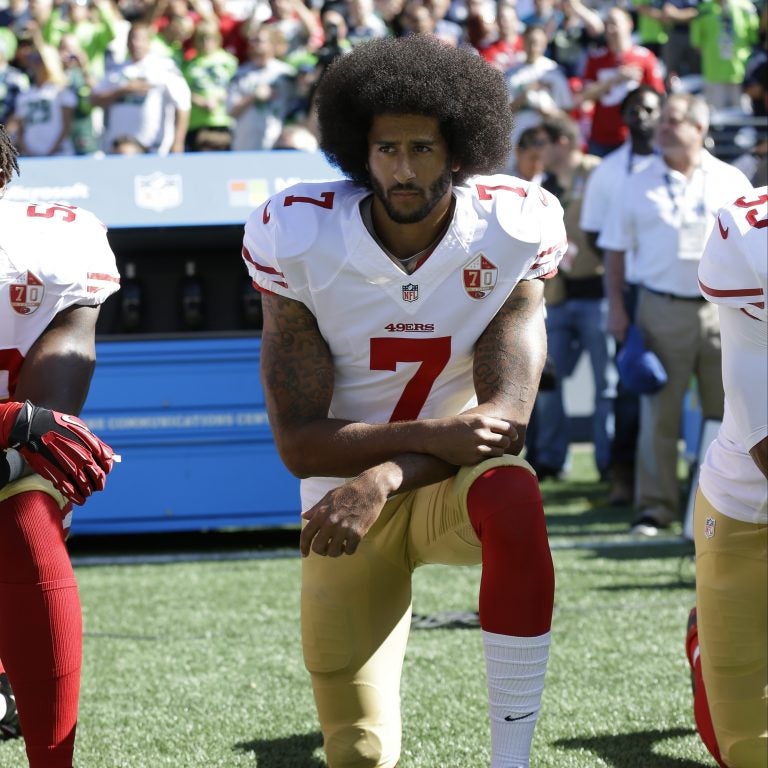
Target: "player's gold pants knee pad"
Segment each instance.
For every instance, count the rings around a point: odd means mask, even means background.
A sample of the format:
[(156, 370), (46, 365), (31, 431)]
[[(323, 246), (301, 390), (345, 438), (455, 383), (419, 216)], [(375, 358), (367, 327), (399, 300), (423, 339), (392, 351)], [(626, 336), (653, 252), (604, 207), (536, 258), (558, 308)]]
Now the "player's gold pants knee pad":
[(364, 539), (355, 555), (332, 559), (311, 554), (302, 562), (302, 636), (305, 664), (310, 674), (329, 768), (393, 768), (399, 758), (401, 738), (399, 687), (403, 656), (410, 626), (410, 571), (405, 564), (391, 562)]
[(466, 508), (467, 496), (472, 484), (484, 473), (494, 468), (504, 466), (518, 466), (527, 470), (535, 477), (535, 471), (528, 462), (516, 455), (505, 454), (468, 467), (461, 467), (455, 479), (454, 491), (462, 507)]
[(694, 513), (694, 530), (696, 547), (697, 615), (702, 667), (708, 702), (716, 737), (724, 763), (735, 768), (768, 768), (768, 649), (765, 642), (768, 629), (768, 527), (734, 520), (718, 512), (699, 490)]
[(302, 561), (302, 637), (305, 665), (310, 672), (329, 768), (393, 768), (399, 759), (401, 740), (400, 707), (400, 677), (410, 625), (411, 611), (411, 578), (414, 568), (427, 563), (465, 565), (481, 563), (481, 549), (466, 512), (466, 496), (473, 482), (485, 472), (498, 466), (521, 466), (533, 473), (528, 463), (511, 454), (461, 469), (455, 478), (391, 498), (354, 555), (331, 559), (312, 553)]

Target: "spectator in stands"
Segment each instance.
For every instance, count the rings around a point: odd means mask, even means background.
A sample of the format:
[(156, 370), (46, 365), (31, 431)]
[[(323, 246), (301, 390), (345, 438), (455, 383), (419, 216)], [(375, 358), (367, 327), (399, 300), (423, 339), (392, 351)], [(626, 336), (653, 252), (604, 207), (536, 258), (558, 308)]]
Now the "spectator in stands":
[[(756, 49), (747, 63), (745, 77), (742, 87), (750, 105), (752, 116), (756, 119), (754, 143), (746, 155), (734, 161), (745, 173), (755, 186), (768, 186), (768, 51), (763, 40), (761, 46)], [(762, 17), (768, 22), (768, 4), (763, 11)]]
[(550, 56), (560, 66), (566, 77), (576, 77), (582, 74), (588, 53), (596, 44), (597, 40), (602, 38), (605, 28), (602, 17), (580, 0), (562, 0), (561, 7), (563, 15), (555, 31), (549, 46)]
[[(273, 40), (281, 42), (281, 49), (276, 52), (277, 57), (282, 59), (300, 50), (315, 51), (323, 44), (324, 37), (321, 23), (318, 14), (311, 9), (301, 0), (269, 0), (271, 15), (262, 23), (272, 29), (279, 30), (281, 36), (275, 36)], [(258, 27), (252, 24), (248, 30), (248, 38), (249, 44)]]
[(290, 108), (294, 100), (296, 70), (276, 56), (276, 37), (282, 37), (278, 26), (265, 24), (252, 33), (249, 42), (249, 61), (239, 66), (236, 73), (228, 87), (227, 105), (228, 113), (234, 120), (232, 149), (237, 150), (261, 150), (270, 149), (281, 132)]
[[(662, 94), (647, 85), (641, 85), (626, 96), (621, 106), (621, 117), (629, 132), (629, 139), (617, 149), (605, 156), (588, 178), (584, 192), (581, 209), (580, 225), (591, 247), (602, 251), (598, 244), (598, 238), (610, 212), (612, 202), (621, 192), (629, 175), (644, 170), (655, 159), (654, 138), (663, 99)], [(614, 438), (612, 443), (609, 475), (610, 485), (608, 499), (609, 504), (618, 506), (632, 503), (634, 492), (635, 460), (639, 425), (639, 398), (619, 380), (614, 406)], [(624, 307), (630, 322), (634, 322), (637, 289), (632, 252), (627, 250), (624, 257)]]
[(759, 19), (754, 3), (750, 0), (703, 0), (699, 7), (699, 14), (691, 25), (691, 41), (701, 52), (702, 73), (704, 82), (704, 95), (713, 109), (742, 108), (742, 85), (745, 75), (746, 63), (758, 38)]
[(215, 20), (203, 20), (197, 27), (194, 37), (194, 48), (198, 53), (193, 59), (183, 65), (182, 72), (191, 91), (191, 108), (189, 124), (185, 145), (187, 151), (197, 150), (196, 140), (198, 132), (205, 130), (207, 136), (212, 132), (222, 133), (221, 140), (231, 147), (231, 128), (233, 121), (227, 110), (227, 87), (237, 71), (238, 63), (236, 57), (221, 47), (222, 40), (218, 25)]
[(99, 138), (103, 125), (103, 114), (101, 110), (93, 107), (91, 100), (91, 93), (96, 81), (90, 62), (77, 37), (70, 32), (61, 36), (58, 48), (67, 85), (76, 98), (70, 133), (76, 155), (90, 155), (99, 149)]
[(10, 117), (15, 111), (16, 101), (19, 94), (29, 88), (29, 79), (25, 73), (10, 64), (16, 55), (17, 43), (15, 35), (8, 29), (0, 29), (0, 124), (7, 123)]
[(92, 104), (104, 108), (106, 123), (102, 146), (109, 148), (117, 136), (133, 135), (147, 151), (160, 154), (183, 152), (191, 105), (190, 89), (176, 65), (171, 59), (150, 52), (151, 30), (146, 22), (136, 21), (131, 24), (128, 40), (129, 57), (126, 62), (111, 69), (92, 91)]
[(434, 16), (424, 3), (423, 0), (406, 0), (402, 13), (398, 17), (397, 23), (398, 29), (398, 36), (413, 35), (411, 34), (431, 35), (435, 35), (436, 24)]
[(315, 52), (319, 77), (324, 69), (328, 66), (339, 56), (349, 53), (352, 49), (352, 45), (348, 38), (348, 29), (345, 17), (338, 11), (331, 8), (321, 11), (321, 20), (324, 37), (323, 45)]
[(567, 79), (557, 63), (543, 55), (548, 43), (546, 32), (541, 26), (533, 25), (526, 28), (523, 35), (524, 55), (504, 74), (510, 96), (511, 108), (515, 114), (512, 142), (514, 146), (523, 130), (539, 123), (545, 117), (562, 116), (573, 107), (573, 98)]
[(191, 14), (179, 14), (168, 17), (166, 21), (156, 33), (152, 43), (152, 51), (165, 56), (172, 58), (175, 64), (181, 69), (185, 62), (197, 55), (193, 45), (193, 40), (196, 24)]
[(664, 0), (634, 0), (631, 4), (631, 12), (636, 24), (634, 35), (636, 42), (654, 53), (660, 61), (663, 47), (668, 38), (666, 30), (663, 24), (655, 18), (656, 14), (648, 14), (647, 9), (660, 10)]
[(675, 78), (701, 74), (701, 59), (698, 51), (690, 42), (690, 25), (697, 15), (700, 0), (665, 0), (661, 5), (656, 2), (643, 2), (636, 5), (640, 20), (647, 19), (655, 22), (659, 29), (661, 42), (660, 51), (654, 51), (660, 58), (664, 66), (665, 83), (668, 90), (674, 90)]
[(348, 39), (353, 47), (371, 39), (388, 36), (389, 31), (385, 23), (375, 11), (372, 0), (345, 0), (345, 16), (348, 27)]
[(375, 12), (385, 23), (393, 35), (397, 35), (401, 32), (400, 25), (400, 21), (405, 5), (405, 0), (373, 0)]
[(20, 38), (17, 53), (17, 60), (30, 76), (31, 86), (17, 96), (14, 116), (9, 121), (9, 132), (13, 132), (15, 145), (21, 155), (36, 156), (71, 155), (74, 151), (70, 135), (76, 102), (75, 94), (68, 88), (58, 51), (45, 43), (35, 23), (31, 22), (32, 34)]
[(545, 282), (546, 321), (549, 360), (554, 367), (555, 387), (540, 390), (535, 403), (536, 423), (533, 465), (539, 478), (557, 477), (566, 471), (569, 463), (569, 426), (563, 395), (563, 383), (573, 372), (583, 352), (588, 356), (594, 384), (594, 403), (591, 429), (596, 467), (601, 477), (607, 476), (613, 427), (613, 405), (616, 377), (612, 364), (613, 344), (606, 332), (607, 302), (604, 296), (602, 259), (579, 227), (579, 222), (585, 185), (601, 159), (581, 152), (579, 127), (569, 117), (544, 119), (542, 125), (549, 139), (546, 155), (546, 173), (541, 186), (559, 199), (563, 207), (568, 249), (560, 263), (557, 276)]
[(44, 39), (52, 45), (58, 48), (64, 35), (74, 35), (87, 58), (90, 70), (95, 78), (100, 79), (105, 75), (105, 54), (109, 45), (116, 38), (119, 19), (111, 0), (66, 0), (52, 11), (42, 30)]
[(0, 29), (5, 28), (9, 29), (16, 36), (32, 18), (29, 8), (27, 0), (9, 0), (6, 7), (0, 9)]
[(214, 21), (218, 24), (224, 50), (236, 56), (240, 64), (247, 59), (247, 35), (243, 34), (245, 26), (251, 19), (241, 19), (231, 12), (231, 4), (226, 0), (210, 0), (210, 14), (207, 19)]
[(651, 536), (679, 519), (681, 495), (677, 475), (679, 439), (684, 397), (695, 374), (703, 418), (722, 419), (723, 395), (718, 315), (716, 307), (703, 299), (699, 291), (697, 270), (706, 239), (715, 225), (717, 209), (752, 189), (743, 173), (709, 154), (703, 147), (709, 126), (709, 110), (703, 99), (687, 93), (670, 94), (662, 109), (656, 136), (660, 153), (646, 169), (627, 178), (601, 233), (599, 242), (606, 250), (606, 287), (609, 303), (608, 329), (619, 342), (624, 341), (630, 321), (624, 307), (624, 253), (633, 250), (639, 290), (636, 323), (647, 347), (658, 356), (667, 374), (667, 382), (657, 393), (641, 395), (640, 435), (637, 449), (634, 533)]
[(511, 166), (502, 171), (539, 185), (543, 180), (545, 171), (546, 153), (549, 143), (548, 134), (541, 124), (537, 124), (526, 129), (521, 133), (513, 152)]
[(493, 66), (506, 73), (517, 61), (524, 49), (521, 31), (523, 27), (518, 17), (515, 5), (510, 2), (499, 2), (493, 5), (493, 16), (488, 15), (488, 3), (483, 0), (469, 0), (468, 4), (467, 33), (469, 41), (478, 51), (481, 56)]
[(534, 8), (532, 12), (521, 16), (521, 21), (526, 29), (532, 26), (537, 26), (542, 28), (546, 35), (547, 47), (554, 36), (555, 32), (560, 25), (563, 19), (563, 13), (554, 0), (533, 0), (533, 4)]
[(465, 43), (465, 39), (464, 26), (447, 17), (451, 7), (451, 0), (423, 0), (424, 4), (430, 12), (434, 20), (434, 26), (433, 35), (448, 44), (457, 47)]
[(632, 41), (633, 24), (630, 15), (622, 9), (616, 7), (608, 11), (605, 22), (605, 32), (607, 47), (596, 50), (588, 56), (583, 79), (584, 87), (579, 96), (580, 102), (593, 101), (595, 106), (589, 143), (589, 152), (601, 157), (620, 146), (625, 141), (628, 131), (621, 118), (620, 106), (627, 93), (642, 84), (646, 84), (661, 92), (666, 91), (658, 60), (652, 52)]

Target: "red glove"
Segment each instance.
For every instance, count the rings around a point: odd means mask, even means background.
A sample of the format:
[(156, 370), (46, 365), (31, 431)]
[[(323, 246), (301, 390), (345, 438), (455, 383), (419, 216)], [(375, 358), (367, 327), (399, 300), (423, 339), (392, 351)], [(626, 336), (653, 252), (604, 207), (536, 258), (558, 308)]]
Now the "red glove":
[(93, 492), (104, 489), (107, 474), (111, 471), (114, 461), (114, 453), (111, 447), (95, 436), (81, 420), (76, 417), (26, 403), (10, 402), (0, 404), (0, 448), (9, 447), (17, 449), (32, 469), (42, 477), (51, 481), (55, 488), (71, 501), (80, 506)]

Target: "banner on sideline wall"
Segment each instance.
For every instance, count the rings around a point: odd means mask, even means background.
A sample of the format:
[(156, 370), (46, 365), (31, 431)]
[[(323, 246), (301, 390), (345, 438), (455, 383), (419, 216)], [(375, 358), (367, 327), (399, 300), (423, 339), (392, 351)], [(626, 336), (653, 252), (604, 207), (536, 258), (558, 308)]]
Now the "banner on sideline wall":
[(209, 152), (168, 155), (117, 155), (100, 157), (20, 158), (21, 175), (8, 186), (5, 197), (10, 200), (73, 205), (92, 210), (109, 228), (133, 228), (180, 226), (230, 225), (244, 223), (250, 212), (271, 195), (299, 181), (313, 182), (341, 178), (341, 174), (327, 163), (321, 152), (281, 150), (260, 152)]

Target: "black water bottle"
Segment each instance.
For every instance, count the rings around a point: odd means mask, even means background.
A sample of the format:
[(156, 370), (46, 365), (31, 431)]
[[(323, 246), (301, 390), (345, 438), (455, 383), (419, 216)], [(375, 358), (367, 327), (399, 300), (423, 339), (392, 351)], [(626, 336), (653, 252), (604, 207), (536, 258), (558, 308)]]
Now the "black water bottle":
[(121, 278), (119, 320), (119, 330), (124, 333), (134, 333), (139, 332), (143, 329), (144, 301), (144, 292), (141, 282), (137, 276), (135, 263), (130, 261), (125, 263), (123, 274)]
[(203, 282), (197, 272), (196, 262), (190, 260), (185, 263), (185, 273), (180, 286), (180, 314), (182, 329), (189, 331), (200, 331), (204, 328), (206, 311), (205, 300), (205, 290)]
[(250, 276), (245, 277), (242, 284), (240, 302), (242, 327), (247, 330), (261, 330), (263, 326), (263, 317), (261, 295), (258, 290), (254, 287)]

